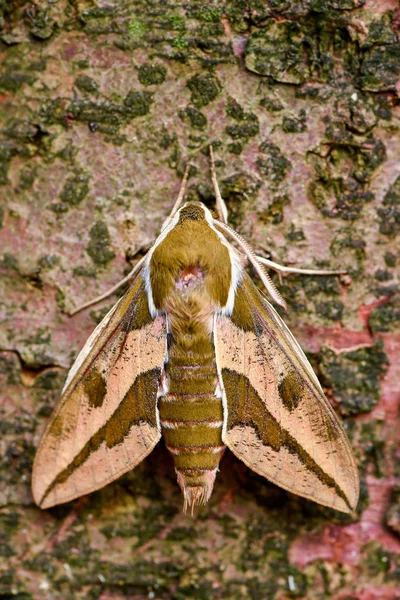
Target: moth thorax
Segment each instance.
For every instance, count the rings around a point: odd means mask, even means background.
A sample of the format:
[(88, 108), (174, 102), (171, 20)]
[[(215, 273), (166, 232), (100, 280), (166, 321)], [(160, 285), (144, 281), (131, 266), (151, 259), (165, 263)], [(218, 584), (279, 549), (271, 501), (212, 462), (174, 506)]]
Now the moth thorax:
[(217, 469), (203, 471), (196, 469), (185, 469), (184, 475), (177, 468), (176, 470), (178, 483), (182, 491), (184, 498), (184, 503), (183, 512), (186, 513), (189, 509), (193, 517), (195, 507), (203, 505), (207, 503), (211, 495), (213, 488), (217, 471)]

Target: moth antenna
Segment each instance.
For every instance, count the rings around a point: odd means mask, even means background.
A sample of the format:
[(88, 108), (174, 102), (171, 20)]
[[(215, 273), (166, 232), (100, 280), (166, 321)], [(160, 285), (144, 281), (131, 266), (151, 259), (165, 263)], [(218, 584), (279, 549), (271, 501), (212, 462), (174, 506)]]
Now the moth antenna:
[(212, 145), (210, 145), (209, 150), (210, 150), (211, 172), (211, 177), (214, 189), (216, 200), (216, 208), (219, 218), (223, 223), (227, 225), (228, 221), (228, 213), (226, 205), (221, 195), (218, 184), (215, 168), (215, 164), (213, 150)]
[(190, 169), (190, 162), (186, 166), (184, 174), (179, 191), (178, 196), (172, 209), (170, 214), (164, 222), (162, 226), (161, 231), (163, 231), (170, 223), (172, 219), (180, 207), (182, 203), (183, 199), (185, 195), (186, 187)]
[(278, 290), (273, 283), (270, 277), (266, 272), (258, 260), (258, 258), (251, 247), (245, 239), (226, 224), (214, 219), (213, 221), (215, 226), (232, 237), (240, 246), (250, 261), (266, 289), (275, 302), (286, 310), (287, 306), (285, 301)]
[(294, 273), (310, 275), (336, 275), (345, 274), (348, 272), (342, 269), (334, 270), (329, 270), (307, 269), (292, 267), (281, 265), (263, 257), (255, 255), (257, 261), (267, 266), (273, 270), (279, 273)]
[(72, 316), (76, 314), (84, 309), (89, 307), (99, 302), (108, 297), (116, 291), (123, 285), (129, 282), (132, 278), (141, 268), (146, 257), (146, 255), (142, 257), (125, 277), (112, 287), (107, 290), (107, 291), (91, 300), (84, 303), (77, 308), (70, 312), (69, 315)]

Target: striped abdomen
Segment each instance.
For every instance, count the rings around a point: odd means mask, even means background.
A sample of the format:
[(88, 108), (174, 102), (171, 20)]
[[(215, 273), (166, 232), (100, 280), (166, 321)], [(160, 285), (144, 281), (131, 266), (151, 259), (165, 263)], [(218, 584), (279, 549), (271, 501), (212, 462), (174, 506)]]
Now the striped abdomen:
[(223, 411), (221, 398), (215, 395), (217, 384), (217, 372), (215, 362), (215, 356), (212, 345), (207, 339), (202, 341), (208, 345), (207, 352), (195, 352), (191, 350), (185, 352), (173, 345), (170, 347), (169, 360), (166, 366), (166, 375), (168, 383), (168, 393), (159, 399), (159, 412), (163, 436), (167, 447), (173, 456), (179, 484), (184, 496), (184, 510), (191, 506), (192, 512), (195, 505), (206, 503), (210, 497), (219, 463), (225, 448), (222, 442)]

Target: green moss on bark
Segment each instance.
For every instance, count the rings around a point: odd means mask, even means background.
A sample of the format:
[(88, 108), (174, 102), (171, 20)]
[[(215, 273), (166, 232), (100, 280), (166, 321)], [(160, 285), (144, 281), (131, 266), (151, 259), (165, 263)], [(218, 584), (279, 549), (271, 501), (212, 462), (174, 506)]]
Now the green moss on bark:
[(380, 233), (387, 236), (393, 236), (400, 232), (400, 177), (398, 177), (386, 194), (382, 202), (382, 206), (377, 209), (377, 213), (380, 220), (379, 229)]
[(385, 148), (381, 140), (370, 138), (363, 144), (354, 143), (345, 132), (343, 135), (332, 126), (327, 127), (327, 136), (332, 139), (328, 155), (323, 157), (316, 154), (309, 155), (309, 161), (314, 170), (314, 179), (309, 186), (309, 196), (311, 200), (324, 215), (330, 217), (338, 217), (344, 220), (352, 221), (360, 218), (364, 205), (374, 200), (374, 195), (366, 187), (376, 169), (381, 165), (385, 158)]
[(86, 75), (79, 75), (75, 80), (75, 84), (79, 90), (89, 93), (97, 93), (99, 89), (99, 87), (96, 81), (92, 78)]
[(71, 206), (76, 206), (80, 204), (87, 195), (89, 190), (89, 177), (86, 175), (80, 174), (68, 178), (66, 181), (60, 194), (61, 201)]
[(165, 81), (167, 75), (167, 71), (165, 67), (161, 65), (147, 63), (140, 66), (138, 73), (139, 80), (142, 84), (147, 86), (152, 85), (159, 85)]
[(400, 325), (400, 298), (396, 297), (383, 305), (374, 308), (371, 312), (369, 320), (369, 325), (373, 333), (391, 332), (395, 333), (398, 329)]
[(394, 90), (400, 75), (400, 45), (396, 43), (383, 46), (374, 46), (363, 53), (361, 68), (360, 87), (365, 90), (376, 92), (388, 90)]
[(285, 83), (298, 84), (304, 83), (309, 73), (308, 61), (306, 57), (307, 51), (304, 34), (300, 25), (293, 21), (276, 22), (272, 20), (262, 30), (256, 31), (249, 36), (245, 51), (245, 64), (248, 70), (263, 76), (270, 76), (273, 80)]
[(210, 74), (199, 74), (191, 78), (187, 81), (187, 85), (191, 92), (191, 101), (195, 107), (200, 108), (207, 105), (217, 97), (221, 89), (221, 85), (218, 79), (214, 76)]
[(382, 376), (387, 372), (389, 362), (384, 349), (382, 340), (377, 340), (373, 346), (369, 346), (347, 352), (336, 353), (325, 346), (320, 352), (320, 368), (326, 384), (333, 389), (336, 400), (339, 404), (341, 412), (346, 415), (354, 415), (372, 410), (379, 400)]
[(97, 221), (91, 228), (89, 232), (90, 237), (90, 241), (85, 250), (96, 265), (103, 266), (115, 257), (115, 253), (109, 248), (110, 242), (110, 235), (106, 223), (102, 221)]
[(260, 173), (263, 177), (267, 178), (269, 183), (273, 186), (278, 186), (285, 178), (291, 167), (290, 161), (283, 155), (278, 146), (268, 141), (264, 141), (259, 148), (259, 152), (261, 155), (257, 160), (256, 164)]
[(246, 112), (244, 110), (236, 100), (232, 98), (229, 98), (226, 106), (226, 114), (237, 122), (232, 125), (226, 125), (225, 132), (234, 140), (241, 140), (242, 144), (249, 138), (256, 136), (259, 131), (259, 123), (258, 118), (254, 113)]
[(183, 120), (189, 121), (191, 127), (198, 130), (202, 130), (206, 127), (207, 123), (207, 118), (197, 109), (193, 107), (188, 107), (179, 111), (179, 117)]

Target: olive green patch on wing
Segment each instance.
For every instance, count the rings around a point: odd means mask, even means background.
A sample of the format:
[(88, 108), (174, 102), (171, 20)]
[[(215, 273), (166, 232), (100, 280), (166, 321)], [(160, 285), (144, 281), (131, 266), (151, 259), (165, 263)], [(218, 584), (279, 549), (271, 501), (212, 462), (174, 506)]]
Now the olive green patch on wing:
[(41, 506), (50, 506), (60, 501), (64, 502), (71, 498), (65, 498), (65, 493), (70, 494), (72, 489), (73, 497), (97, 489), (118, 477), (123, 473), (131, 469), (151, 451), (160, 438), (160, 434), (157, 427), (156, 410), (156, 402), (161, 369), (154, 369), (138, 376), (110, 418), (86, 443), (80, 451), (73, 459), (56, 477), (46, 490), (41, 500)]
[[(223, 442), (253, 469), (288, 490), (334, 508), (347, 512), (357, 504), (359, 488), (358, 473), (351, 447), (341, 424), (325, 397), (318, 381), (300, 346), (270, 304), (263, 298), (247, 275), (243, 273), (243, 279), (236, 292), (234, 309), (231, 318), (220, 316), (216, 318), (215, 333), (215, 345), (218, 368), (220, 375), (224, 369), (245, 377), (249, 384), (237, 381), (235, 385), (245, 386), (243, 393), (249, 394), (245, 387), (249, 385), (257, 394), (268, 413), (261, 412), (260, 403), (252, 402), (253, 426), (247, 421), (235, 421), (235, 425), (223, 432)], [(235, 393), (231, 385), (230, 392), (226, 391), (227, 419), (232, 419), (231, 410), (237, 411), (241, 405), (231, 402), (229, 395)], [(254, 427), (260, 417), (271, 445), (266, 446)], [(322, 482), (322, 474), (334, 482), (337, 487), (329, 486)], [(337, 490), (341, 490), (346, 498), (346, 503)]]
[(290, 371), (288, 374), (283, 377), (279, 384), (278, 389), (280, 397), (285, 408), (291, 411), (297, 408), (301, 401), (304, 390), (304, 386), (300, 377), (294, 371)]
[[(88, 341), (89, 347), (78, 358), (72, 369), (72, 375), (68, 377), (68, 384), (50, 420), (37, 451), (33, 468), (32, 489), (35, 501), (44, 507), (67, 501), (98, 488), (117, 477), (140, 461), (155, 438), (156, 403), (153, 397), (146, 394), (144, 381), (140, 377), (145, 373), (152, 373), (154, 386), (165, 361), (167, 349), (167, 337), (165, 317), (160, 316), (153, 320), (145, 318), (143, 326), (139, 327), (139, 316), (147, 317), (149, 313), (144, 310), (146, 294), (142, 277), (138, 276), (129, 291), (98, 327), (97, 334)], [(56, 486), (57, 495), (48, 496), (45, 503), (41, 504), (43, 496), (61, 473), (68, 469), (76, 457), (96, 439), (99, 431), (107, 434), (109, 440), (126, 426), (122, 423), (120, 429), (107, 429), (106, 424), (123, 416), (117, 409), (122, 401), (127, 405), (134, 384), (142, 386), (139, 396), (152, 403), (147, 413), (149, 422), (144, 426), (137, 426), (137, 439), (134, 439), (133, 429), (128, 436), (131, 452), (129, 460), (121, 463), (121, 457), (127, 450), (122, 448), (112, 453), (122, 466), (117, 468), (111, 463), (110, 450), (105, 442), (92, 456), (63, 485), (63, 490)], [(85, 476), (81, 475), (88, 465), (96, 471), (96, 478), (85, 472)], [(100, 376), (104, 377), (106, 390), (104, 395), (104, 388)]]
[(254, 428), (259, 438), (266, 445), (271, 447), (274, 451), (278, 452), (284, 442), (282, 435), (282, 430), (278, 422), (269, 412), (263, 404), (261, 399), (246, 377), (228, 369), (223, 368), (221, 372), (225, 392), (228, 403), (228, 409), (226, 423), (227, 432), (237, 426), (248, 425)]
[[(344, 503), (347, 508), (351, 508), (345, 495), (333, 478), (327, 474), (298, 442), (295, 438), (282, 428), (277, 420), (271, 415), (260, 397), (251, 385), (247, 378), (227, 369), (222, 369), (222, 377), (228, 405), (227, 436), (232, 437), (230, 432), (236, 428), (242, 433), (247, 427), (253, 429), (254, 435), (244, 436), (232, 446), (227, 444), (233, 452), (241, 457), (245, 455), (249, 457), (253, 456), (254, 450), (250, 448), (243, 450), (248, 445), (254, 447), (254, 436), (257, 440), (257, 446), (267, 447), (271, 450), (257, 452), (256, 464), (250, 465), (258, 472), (264, 475), (263, 459), (267, 462), (266, 469), (278, 467), (280, 462), (279, 455), (281, 451), (292, 456), (291, 464), (299, 463), (291, 475), (294, 483), (299, 476), (299, 469), (302, 471), (306, 470), (309, 476), (307, 480), (318, 479), (317, 486), (331, 488)], [(269, 466), (268, 461), (273, 462)], [(281, 474), (277, 473), (278, 479)]]
[(152, 318), (149, 311), (148, 299), (144, 284), (142, 281), (133, 295), (130, 289), (123, 298), (119, 307), (119, 314), (125, 314), (121, 324), (122, 328), (129, 331), (138, 330), (152, 322)]
[(106, 381), (104, 377), (100, 372), (95, 369), (89, 372), (83, 384), (83, 388), (88, 400), (90, 406), (97, 408), (101, 406), (107, 391), (107, 386)]
[[(233, 311), (231, 317), (232, 322), (240, 329), (244, 331), (249, 331), (256, 332), (257, 328), (257, 324), (254, 319), (254, 311), (253, 309), (254, 303), (259, 303), (259, 297), (251, 287), (248, 288), (249, 294), (243, 284), (240, 284), (235, 291), (235, 298)], [(246, 281), (246, 274), (243, 274), (244, 281)]]

